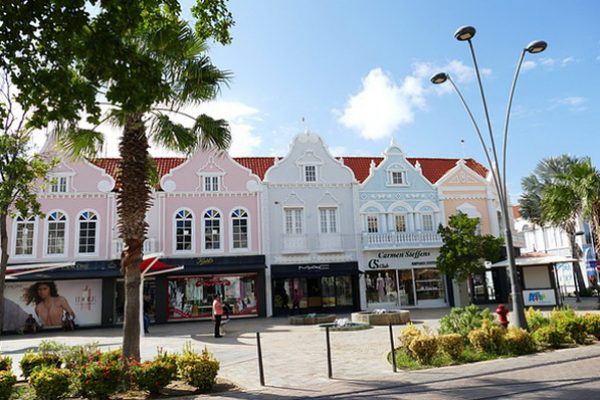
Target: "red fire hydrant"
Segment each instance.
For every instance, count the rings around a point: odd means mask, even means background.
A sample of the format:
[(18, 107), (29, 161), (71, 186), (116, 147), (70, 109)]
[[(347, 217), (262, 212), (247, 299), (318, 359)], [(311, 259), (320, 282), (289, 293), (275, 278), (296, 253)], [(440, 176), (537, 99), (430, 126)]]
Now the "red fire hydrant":
[(509, 322), (507, 318), (509, 311), (504, 305), (505, 304), (499, 304), (499, 305), (495, 311), (497, 313), (499, 322), (504, 328), (508, 328)]

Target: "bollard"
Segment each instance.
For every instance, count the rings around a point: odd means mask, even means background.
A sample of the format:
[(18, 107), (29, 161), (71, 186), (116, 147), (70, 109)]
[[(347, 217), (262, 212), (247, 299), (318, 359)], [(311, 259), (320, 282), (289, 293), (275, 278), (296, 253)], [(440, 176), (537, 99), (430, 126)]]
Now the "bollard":
[(332, 379), (332, 367), (331, 352), (330, 337), (330, 333), (328, 325), (326, 328), (326, 334), (327, 354), (328, 375), (328, 379)]
[(261, 386), (265, 386), (264, 375), (263, 365), (262, 358), (262, 354), (260, 336), (260, 332), (256, 332), (257, 343), (258, 361), (259, 374), (260, 384)]
[(393, 324), (389, 323), (389, 332), (390, 338), (391, 352), (392, 360), (393, 372), (397, 372), (397, 368), (395, 354), (395, 350), (392, 325)]

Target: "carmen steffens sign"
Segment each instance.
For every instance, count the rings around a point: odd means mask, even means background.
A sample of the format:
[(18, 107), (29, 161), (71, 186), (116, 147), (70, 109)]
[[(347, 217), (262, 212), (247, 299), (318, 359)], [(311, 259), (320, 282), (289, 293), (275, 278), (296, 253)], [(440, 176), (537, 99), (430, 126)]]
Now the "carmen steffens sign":
[(399, 268), (420, 265), (435, 265), (435, 260), (437, 256), (437, 250), (425, 249), (427, 250), (417, 249), (409, 249), (409, 250), (389, 252), (378, 252), (376, 256), (370, 259), (367, 264), (369, 269), (378, 269)]

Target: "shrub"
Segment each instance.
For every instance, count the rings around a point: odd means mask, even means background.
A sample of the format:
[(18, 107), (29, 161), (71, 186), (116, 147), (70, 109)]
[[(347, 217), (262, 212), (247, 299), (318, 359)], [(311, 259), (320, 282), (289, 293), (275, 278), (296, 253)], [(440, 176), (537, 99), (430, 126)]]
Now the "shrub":
[(555, 325), (548, 325), (540, 328), (533, 333), (533, 339), (540, 344), (554, 348), (558, 348), (568, 341), (567, 334), (565, 331), (561, 330)]
[(488, 320), (484, 320), (480, 329), (475, 329), (468, 334), (468, 338), (472, 346), (477, 350), (481, 352), (485, 352), (497, 354), (501, 352), (503, 344), (504, 328)]
[(412, 340), (409, 349), (412, 354), (419, 362), (423, 364), (427, 364), (435, 354), (437, 351), (437, 339), (433, 336), (428, 336), (422, 335)]
[(157, 394), (175, 378), (177, 371), (177, 366), (165, 361), (156, 360), (154, 361), (145, 362), (134, 368), (136, 380), (140, 388), (144, 390), (148, 390), (151, 394)]
[(20, 365), (23, 375), (27, 378), (29, 377), (35, 368), (44, 366), (51, 367), (60, 367), (61, 363), (60, 359), (57, 355), (48, 353), (36, 354), (38, 353), (26, 353), (20, 361)]
[(526, 311), (526, 316), (527, 322), (531, 332), (534, 332), (541, 327), (546, 326), (550, 324), (550, 318), (544, 316), (540, 310), (536, 310), (531, 307)]
[(16, 376), (9, 371), (0, 371), (0, 400), (8, 400), (13, 392), (14, 386), (16, 383)]
[(600, 314), (587, 314), (583, 316), (583, 317), (587, 333), (593, 335), (598, 339), (600, 339)]
[(518, 355), (527, 354), (535, 352), (536, 348), (535, 343), (530, 333), (523, 329), (516, 327), (510, 327), (506, 332), (504, 336), (504, 341), (506, 348), (506, 350), (510, 353)]
[(461, 335), (457, 334), (447, 334), (445, 335), (441, 335), (437, 338), (438, 344), (439, 349), (443, 351), (449, 355), (453, 360), (456, 360), (464, 350), (464, 339)]
[(77, 372), (77, 378), (82, 394), (91, 399), (108, 399), (111, 394), (115, 393), (121, 389), (123, 380), (122, 373), (123, 363), (117, 362), (96, 361), (81, 367)]
[(486, 308), (482, 309), (475, 305), (470, 305), (463, 308), (453, 308), (450, 313), (440, 319), (440, 323), (439, 334), (445, 334), (456, 333), (466, 338), (472, 330), (480, 328), (484, 320), (493, 321), (494, 317), (489, 309)]
[(44, 340), (39, 345), (37, 350), (41, 353), (45, 353), (54, 354), (60, 357), (65, 364), (66, 368), (73, 369), (88, 363), (99, 360), (101, 355), (97, 342), (93, 342), (88, 344), (72, 346), (67, 345), (50, 340)]
[(180, 376), (185, 382), (203, 391), (210, 391), (214, 385), (220, 365), (219, 361), (215, 359), (205, 348), (201, 354), (195, 353), (191, 348), (191, 346), (187, 346), (184, 350), (183, 354), (178, 357), (177, 364)]
[(30, 378), (30, 383), (37, 397), (37, 398), (45, 400), (57, 400), (63, 398), (68, 394), (71, 380), (71, 373), (69, 370), (50, 367), (41, 367), (43, 368), (38, 368), (33, 371)]
[(553, 309), (550, 315), (550, 322), (555, 324), (562, 320), (567, 319), (575, 318), (577, 316), (576, 315), (573, 309), (567, 306), (568, 307), (559, 308), (557, 307)]
[(572, 317), (566, 317), (558, 320), (556, 324), (559, 330), (564, 331), (571, 339), (573, 341), (578, 344), (585, 344), (587, 337), (586, 327), (587, 329), (586, 323), (584, 318), (580, 316), (574, 316)]
[(423, 332), (411, 323), (409, 323), (401, 332), (399, 338), (400, 344), (408, 350), (412, 341), (421, 336), (423, 336)]
[(100, 361), (107, 363), (114, 362), (121, 362), (123, 359), (123, 354), (122, 349), (114, 349), (116, 350), (112, 350), (100, 353), (100, 358), (99, 356)]
[(0, 371), (11, 371), (12, 367), (12, 360), (10, 357), (6, 356), (0, 356)]

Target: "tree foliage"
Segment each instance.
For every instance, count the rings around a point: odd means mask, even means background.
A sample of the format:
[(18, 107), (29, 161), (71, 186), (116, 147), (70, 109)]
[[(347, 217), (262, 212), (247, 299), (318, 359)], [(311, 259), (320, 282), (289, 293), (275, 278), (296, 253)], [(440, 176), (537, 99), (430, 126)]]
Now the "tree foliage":
[(462, 212), (454, 215), (450, 216), (447, 226), (439, 226), (438, 233), (442, 236), (443, 244), (440, 250), (440, 254), (437, 258), (437, 264), (440, 271), (459, 281), (465, 281), (471, 274), (481, 272), (485, 270), (484, 261), (496, 262), (500, 256), (500, 252), (504, 242), (502, 238), (497, 238), (491, 235), (480, 235), (476, 234), (477, 227), (479, 223), (479, 218), (471, 218)]

